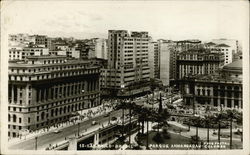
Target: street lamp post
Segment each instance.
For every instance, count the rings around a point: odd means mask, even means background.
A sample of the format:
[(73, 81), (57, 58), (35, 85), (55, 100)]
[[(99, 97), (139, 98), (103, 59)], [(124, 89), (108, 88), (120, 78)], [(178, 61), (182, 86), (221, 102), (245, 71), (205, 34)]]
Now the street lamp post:
[[(209, 128), (210, 128), (209, 124), (209, 120), (208, 119), (210, 119), (210, 117), (205, 118), (207, 119), (206, 121), (207, 125), (207, 146), (209, 146)], [(209, 147), (206, 148), (209, 149)], [(209, 116), (208, 114), (207, 116)]]
[(80, 130), (79, 132), (80, 128), (80, 122), (78, 122), (78, 136), (79, 138), (79, 134)]

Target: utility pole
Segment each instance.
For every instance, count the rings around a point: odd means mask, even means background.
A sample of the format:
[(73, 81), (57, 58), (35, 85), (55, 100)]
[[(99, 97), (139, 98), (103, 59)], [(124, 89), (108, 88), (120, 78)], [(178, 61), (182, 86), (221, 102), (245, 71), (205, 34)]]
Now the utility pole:
[(129, 116), (130, 114), (129, 123), (129, 148), (131, 148), (131, 116), (132, 118), (131, 113), (131, 107), (129, 107)]
[[(149, 128), (148, 117), (147, 115), (147, 148), (145, 149), (148, 149), (149, 138), (148, 140), (149, 136), (148, 133)], [(148, 93), (147, 95), (147, 105), (148, 103)]]
[(220, 121), (219, 119), (218, 132), (218, 138), (219, 148), (220, 150)]
[(123, 116), (122, 123), (122, 136), (124, 136), (124, 106), (123, 108), (124, 104), (124, 101), (122, 101), (122, 118)]
[(38, 137), (36, 135), (35, 140), (35, 150), (37, 150), (37, 141)]
[(230, 114), (230, 149), (232, 149), (232, 121), (233, 123), (232, 116), (232, 111)]
[[(207, 120), (207, 146), (209, 146), (209, 121)], [(206, 148), (209, 149), (209, 147)], [(208, 119), (210, 118), (206, 118)]]
[(80, 124), (80, 122), (78, 122), (78, 138), (79, 136)]

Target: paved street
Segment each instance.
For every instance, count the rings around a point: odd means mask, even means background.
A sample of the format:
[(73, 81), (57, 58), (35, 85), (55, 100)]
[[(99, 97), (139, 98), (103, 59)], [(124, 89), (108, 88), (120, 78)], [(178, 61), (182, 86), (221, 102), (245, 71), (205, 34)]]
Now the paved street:
[[(76, 135), (78, 130), (78, 125), (76, 124), (63, 129), (62, 129), (60, 133), (56, 133), (50, 132), (46, 134), (39, 137), (38, 136), (37, 144), (38, 150), (40, 149), (44, 149), (50, 145), (48, 144), (52, 144), (53, 145), (65, 140), (65, 137), (72, 137)], [(102, 115), (80, 123), (80, 131), (84, 131), (86, 129), (91, 130), (91, 128), (93, 128), (97, 129), (102, 126), (103, 123), (107, 123), (109, 119), (109, 117), (105, 117)], [(35, 148), (35, 138), (32, 138), (17, 144), (12, 145), (8, 148), (11, 149), (15, 149), (34, 150)], [(119, 110), (111, 113), (110, 117), (116, 116), (114, 117), (120, 117), (122, 113), (121, 110)], [(92, 121), (95, 121), (100, 122), (100, 125), (98, 124), (94, 126), (91, 125)]]

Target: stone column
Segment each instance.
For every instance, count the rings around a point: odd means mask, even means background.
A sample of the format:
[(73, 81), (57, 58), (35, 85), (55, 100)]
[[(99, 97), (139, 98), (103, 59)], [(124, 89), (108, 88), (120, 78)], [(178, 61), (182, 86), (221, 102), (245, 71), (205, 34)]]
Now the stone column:
[(56, 97), (56, 86), (53, 86), (53, 99), (57, 98)]
[(88, 90), (88, 83), (86, 79), (84, 82), (84, 89), (86, 93)]
[(25, 103), (23, 104), (28, 105), (28, 102), (30, 98), (29, 95), (29, 85), (26, 85), (25, 90)]
[(96, 133), (94, 136), (94, 140), (93, 144), (96, 145), (100, 144), (99, 143), (99, 133)]
[(229, 108), (227, 106), (227, 101), (226, 96), (227, 98), (227, 92), (225, 88), (225, 92), (224, 90), (225, 94), (225, 96), (224, 100), (225, 104), (225, 108)]
[(63, 83), (61, 89), (62, 87), (62, 93), (61, 91), (62, 97), (65, 97), (65, 94), (64, 89), (66, 85), (64, 84)]
[(48, 99), (51, 99), (51, 89), (53, 88), (49, 87), (48, 90)]
[(38, 102), (41, 102), (41, 98), (42, 94), (41, 93), (41, 89), (38, 89), (39, 93), (38, 95), (39, 99), (38, 97)]
[(68, 95), (68, 83), (66, 83), (65, 86), (66, 88), (65, 93), (65, 97), (69, 96)]
[(47, 91), (47, 89), (45, 87), (43, 92), (44, 92), (43, 96), (44, 94), (44, 101), (46, 101)]
[(11, 102), (13, 105), (14, 101), (14, 85), (12, 83), (11, 90)]
[(231, 99), (231, 108), (234, 109), (235, 108), (234, 105), (234, 99)]
[(15, 103), (19, 103), (20, 97), (20, 89), (18, 85), (17, 88), (17, 102)]

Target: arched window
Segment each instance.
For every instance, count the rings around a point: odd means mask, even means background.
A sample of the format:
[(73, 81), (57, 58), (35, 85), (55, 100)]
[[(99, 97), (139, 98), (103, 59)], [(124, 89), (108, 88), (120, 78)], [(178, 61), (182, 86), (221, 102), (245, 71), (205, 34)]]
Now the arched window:
[(58, 109), (55, 109), (55, 115), (56, 117), (58, 113)]
[(64, 108), (64, 113), (66, 113), (66, 105)]
[(74, 111), (74, 105), (71, 106), (71, 111)]
[(70, 106), (68, 106), (68, 112), (70, 112)]
[(61, 107), (59, 112), (61, 116), (62, 112), (62, 107)]
[(75, 111), (77, 111), (77, 104), (75, 104)]
[(51, 112), (51, 116), (54, 116), (54, 109), (52, 109)]
[(43, 111), (41, 114), (41, 119), (43, 120), (45, 116), (45, 113)]
[(13, 115), (13, 122), (16, 122), (17, 117), (15, 116), (17, 115)]

